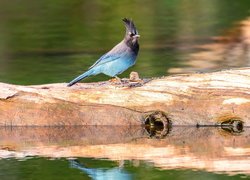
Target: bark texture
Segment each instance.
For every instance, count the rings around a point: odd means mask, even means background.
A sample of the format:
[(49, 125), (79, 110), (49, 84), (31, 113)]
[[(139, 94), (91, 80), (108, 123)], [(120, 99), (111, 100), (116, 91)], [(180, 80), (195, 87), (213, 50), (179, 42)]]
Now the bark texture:
[(242, 122), (241, 125), (250, 126), (250, 68), (239, 68), (241, 69), (227, 70), (212, 73), (196, 74), (185, 74), (153, 79), (149, 80), (145, 80), (143, 85), (125, 83), (122, 85), (115, 85), (109, 82), (89, 83), (80, 83), (72, 87), (66, 87), (66, 83), (30, 86), (20, 86), (0, 83), (1, 90), (0, 95), (0, 125), (5, 126), (44, 126), (77, 125), (140, 125), (144, 123), (151, 114), (160, 113), (173, 125), (219, 125), (224, 122), (229, 122), (233, 124), (235, 120)]

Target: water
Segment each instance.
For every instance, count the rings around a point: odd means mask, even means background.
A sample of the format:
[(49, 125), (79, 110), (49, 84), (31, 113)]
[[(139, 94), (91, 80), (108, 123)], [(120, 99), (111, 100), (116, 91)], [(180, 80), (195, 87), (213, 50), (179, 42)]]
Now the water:
[(250, 178), (250, 145), (249, 143), (250, 139), (249, 128), (245, 128), (244, 131), (228, 131), (228, 129), (214, 128), (178, 127), (171, 128), (165, 136), (160, 138), (159, 137), (150, 135), (145, 127), (137, 126), (130, 127), (122, 126), (83, 126), (73, 127), (70, 126), (66, 127), (24, 127), (0, 128), (0, 133), (1, 137), (0, 144), (0, 179), (110, 179), (178, 179), (233, 179)]
[[(175, 180), (184, 179), (193, 179), (197, 180), (202, 179), (206, 180), (215, 179), (239, 179), (247, 176), (242, 175), (235, 175), (229, 176), (225, 174), (215, 174), (203, 171), (183, 170), (180, 169), (176, 170), (161, 170), (155, 167), (148, 162), (140, 161), (125, 161), (122, 168), (118, 167), (118, 163), (113, 161), (105, 160), (100, 160), (88, 158), (79, 158), (75, 160), (60, 159), (52, 160), (45, 158), (33, 158), (23, 161), (19, 161), (12, 159), (2, 160), (0, 163), (2, 172), (0, 176), (2, 180), (13, 179), (43, 179), (54, 180), (75, 179), (79, 180), (94, 179), (117, 179), (121, 180), (142, 179), (150, 180), (153, 179), (171, 179)], [(133, 163), (140, 164), (135, 166)]]
[[(236, 33), (236, 37), (228, 32), (236, 31), (242, 21), (248, 20), (250, 3), (246, 1), (218, 0), (207, 1), (194, 0), (190, 1), (182, 0), (167, 1), (163, 0), (157, 2), (140, 0), (135, 2), (120, 1), (104, 2), (100, 0), (88, 1), (77, 0), (43, 1), (5, 1), (0, 1), (0, 82), (19, 84), (33, 84), (67, 82), (84, 71), (91, 65), (103, 54), (109, 50), (124, 37), (124, 27), (121, 20), (124, 17), (132, 17), (137, 25), (141, 37), (140, 41), (141, 47), (137, 65), (123, 73), (120, 77), (127, 77), (131, 71), (137, 71), (143, 77), (161, 76), (173, 73), (208, 71), (225, 68), (246, 66), (250, 64), (247, 57), (242, 57), (237, 51), (233, 63), (224, 56), (230, 52), (219, 52), (220, 56), (216, 50), (226, 50), (234, 45), (238, 45), (238, 41), (228, 43), (230, 47), (217, 47), (213, 38), (219, 36), (235, 38), (240, 38), (244, 32)], [(85, 82), (106, 80), (110, 78), (104, 75), (101, 75), (87, 79)], [(199, 52), (211, 52), (208, 54), (200, 56)], [(209, 45), (216, 48), (204, 47)], [(224, 45), (224, 41), (218, 43)]]
[[(33, 84), (67, 82), (84, 71), (106, 52), (122, 39), (124, 35), (124, 29), (121, 19), (125, 17), (133, 17), (141, 36), (140, 43), (140, 51), (137, 64), (119, 77), (127, 77), (131, 71), (137, 71), (143, 77), (162, 76), (174, 73), (205, 72), (234, 67), (250, 66), (248, 34), (249, 28), (250, 2), (246, 1), (224, 0), (189, 0), (129, 1), (73, 0), (38, 0), (10, 1), (2, 0), (0, 6), (0, 82), (28, 85)], [(63, 128), (4, 128), (0, 129), (1, 138), (0, 143), (0, 179), (112, 179), (179, 179), (234, 179), (249, 178), (250, 170), (250, 148), (249, 129), (245, 128), (243, 132), (230, 132), (220, 129), (185, 129), (174, 128), (163, 138), (150, 137), (142, 127), (129, 128), (113, 127), (82, 127), (74, 128)], [(85, 80), (85, 82), (100, 81), (110, 79), (104, 75), (99, 75)]]

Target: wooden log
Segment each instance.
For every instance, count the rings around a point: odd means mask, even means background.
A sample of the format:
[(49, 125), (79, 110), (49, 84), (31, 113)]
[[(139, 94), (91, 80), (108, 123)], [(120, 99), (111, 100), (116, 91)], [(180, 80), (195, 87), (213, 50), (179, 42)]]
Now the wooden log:
[(126, 82), (122, 85), (115, 85), (110, 82), (88, 83), (80, 83), (72, 87), (66, 87), (66, 83), (30, 86), (20, 86), (0, 83), (1, 90), (0, 95), (0, 125), (5, 126), (49, 126), (72, 125), (140, 125), (146, 122), (150, 125), (156, 123), (160, 118), (161, 125), (208, 125), (235, 124), (241, 128), (243, 126), (250, 126), (250, 68), (239, 68), (241, 69), (226, 70), (218, 72), (199, 74), (184, 74), (165, 77), (148, 80), (144, 80), (143, 85), (139, 83), (132, 84)]

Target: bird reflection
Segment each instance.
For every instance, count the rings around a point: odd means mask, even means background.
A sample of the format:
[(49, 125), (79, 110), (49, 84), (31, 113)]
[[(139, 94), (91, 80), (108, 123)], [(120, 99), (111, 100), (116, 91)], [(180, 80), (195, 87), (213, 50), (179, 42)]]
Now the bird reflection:
[(105, 179), (112, 180), (128, 180), (132, 179), (132, 175), (127, 172), (126, 171), (122, 169), (122, 165), (121, 167), (116, 167), (107, 169), (101, 168), (89, 168), (84, 165), (77, 160), (76, 159), (72, 160), (73, 159), (69, 160), (70, 164), (70, 167), (73, 168), (79, 169), (79, 170), (88, 175), (91, 179), (96, 180), (107, 180)]

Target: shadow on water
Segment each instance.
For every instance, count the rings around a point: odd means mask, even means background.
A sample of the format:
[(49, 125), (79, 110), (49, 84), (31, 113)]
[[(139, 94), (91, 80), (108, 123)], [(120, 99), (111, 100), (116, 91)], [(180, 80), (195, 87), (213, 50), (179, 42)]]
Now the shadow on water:
[[(15, 164), (10, 171), (16, 171), (23, 166), (30, 168), (37, 163), (43, 163), (48, 164), (52, 163), (46, 158), (55, 159), (55, 164), (63, 162), (65, 172), (70, 171), (74, 171), (88, 176), (94, 179), (109, 177), (128, 179), (136, 177), (143, 178), (143, 170), (147, 169), (146, 175), (153, 178), (158, 176), (162, 177), (175, 175), (177, 177), (181, 175), (193, 177), (201, 177), (202, 174), (208, 177), (212, 176), (225, 177), (230, 176), (235, 177), (248, 176), (250, 173), (249, 163), (250, 149), (250, 134), (249, 127), (237, 132), (219, 127), (173, 127), (166, 132), (169, 132), (160, 138), (149, 133), (148, 128), (140, 126), (79, 126), (75, 127), (23, 127), (1, 128), (0, 133), (1, 138), (0, 143), (1, 148), (0, 153), (1, 158), (0, 165), (7, 160)], [(51, 174), (55, 166), (52, 165), (50, 172)], [(4, 170), (5, 166), (1, 166), (0, 170)], [(19, 160), (26, 160), (24, 164)], [(28, 159), (35, 156), (40, 157)]]

